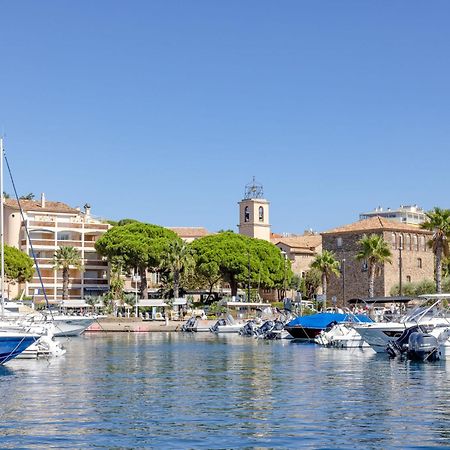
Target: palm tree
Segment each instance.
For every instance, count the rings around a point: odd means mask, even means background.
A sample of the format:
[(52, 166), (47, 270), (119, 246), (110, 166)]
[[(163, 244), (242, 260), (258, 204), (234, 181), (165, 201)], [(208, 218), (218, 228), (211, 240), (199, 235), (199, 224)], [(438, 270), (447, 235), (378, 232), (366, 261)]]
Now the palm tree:
[(168, 270), (169, 270), (173, 278), (173, 286), (174, 298), (179, 298), (180, 274), (184, 271), (190, 270), (193, 265), (192, 249), (184, 241), (178, 240), (174, 240), (169, 244), (169, 248), (167, 254), (163, 258), (160, 266)]
[(69, 268), (74, 268), (78, 270), (82, 270), (83, 266), (82, 265), (81, 255), (75, 247), (69, 246), (60, 246), (56, 251), (54, 255), (54, 269), (58, 270), (62, 270), (63, 282), (63, 290), (62, 299), (64, 300), (68, 299), (69, 273)]
[(338, 260), (336, 260), (334, 253), (325, 249), (321, 254), (317, 255), (314, 260), (311, 264), (311, 268), (316, 269), (321, 273), (322, 283), (322, 287), (323, 293), (325, 297), (324, 306), (326, 303), (327, 286), (331, 275), (336, 275), (338, 278), (340, 275), (340, 265)]
[(421, 224), (421, 228), (433, 232), (432, 238), (427, 244), (431, 247), (435, 256), (435, 269), (436, 293), (442, 293), (442, 264), (443, 256), (447, 258), (450, 254), (448, 240), (450, 236), (450, 209), (443, 209), (436, 207), (434, 209), (426, 213), (427, 219), (425, 222)]
[(369, 285), (368, 289), (369, 293), (369, 298), (374, 298), (374, 282), (377, 269), (381, 268), (386, 263), (392, 263), (391, 259), (392, 255), (390, 248), (388, 244), (381, 235), (373, 234), (368, 236), (364, 235), (358, 242), (361, 248), (361, 250), (356, 254), (356, 259), (359, 260), (367, 261), (369, 277)]

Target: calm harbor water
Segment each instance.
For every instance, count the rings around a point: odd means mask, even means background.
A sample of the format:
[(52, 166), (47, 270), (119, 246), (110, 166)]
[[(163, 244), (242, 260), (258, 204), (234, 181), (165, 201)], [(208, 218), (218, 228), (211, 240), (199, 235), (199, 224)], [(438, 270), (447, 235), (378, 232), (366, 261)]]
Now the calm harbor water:
[(367, 352), (321, 348), (308, 344), (295, 344), (288, 341), (268, 342), (234, 336), (219, 337), (208, 334), (154, 333), (89, 334), (66, 342), (67, 355), (50, 361), (14, 361), (0, 368), (1, 397), (0, 428), (0, 448), (360, 448), (418, 448), (450, 446), (450, 363), (423, 364), (392, 360)]

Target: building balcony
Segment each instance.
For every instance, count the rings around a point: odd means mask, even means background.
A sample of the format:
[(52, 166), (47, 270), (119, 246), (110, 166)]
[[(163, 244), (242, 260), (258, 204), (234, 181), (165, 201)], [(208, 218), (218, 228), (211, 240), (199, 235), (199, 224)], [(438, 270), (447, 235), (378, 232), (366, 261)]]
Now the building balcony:
[(110, 224), (97, 223), (99, 224), (91, 223), (85, 223), (84, 226), (85, 229), (105, 230), (108, 230), (110, 226), (108, 225)]
[(85, 260), (85, 267), (106, 267), (108, 266), (108, 262), (103, 260)]
[(100, 285), (108, 285), (108, 280), (107, 280), (103, 278), (99, 279), (86, 279), (84, 280), (84, 284), (85, 286)]

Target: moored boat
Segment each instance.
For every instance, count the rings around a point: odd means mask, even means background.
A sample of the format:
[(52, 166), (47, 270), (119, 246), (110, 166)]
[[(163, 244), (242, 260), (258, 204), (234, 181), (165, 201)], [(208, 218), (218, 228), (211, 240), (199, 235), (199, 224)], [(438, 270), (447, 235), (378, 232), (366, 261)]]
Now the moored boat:
[(285, 325), (285, 330), (289, 332), (294, 339), (314, 340), (323, 330), (329, 329), (334, 325), (338, 323), (369, 323), (373, 321), (368, 316), (361, 314), (339, 313), (326, 313), (318, 313), (306, 316), (297, 317)]
[(18, 356), (38, 340), (40, 336), (32, 334), (27, 333), (23, 333), (11, 331), (0, 330), (0, 365), (5, 363)]

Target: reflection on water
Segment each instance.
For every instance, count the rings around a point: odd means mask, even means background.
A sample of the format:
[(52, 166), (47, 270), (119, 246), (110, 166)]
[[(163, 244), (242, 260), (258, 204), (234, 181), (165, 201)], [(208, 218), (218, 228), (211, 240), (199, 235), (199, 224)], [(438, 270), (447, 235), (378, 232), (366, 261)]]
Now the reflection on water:
[(307, 344), (262, 341), (234, 336), (218, 337), (210, 334), (146, 333), (88, 335), (68, 341), (66, 356), (49, 361), (13, 361), (7, 366), (0, 367), (1, 402), (0, 429), (2, 448), (26, 447), (31, 448), (142, 448), (149, 447), (172, 448), (300, 448), (381, 448), (450, 445), (448, 408), (450, 363), (423, 364), (393, 360), (368, 352), (320, 348)]

